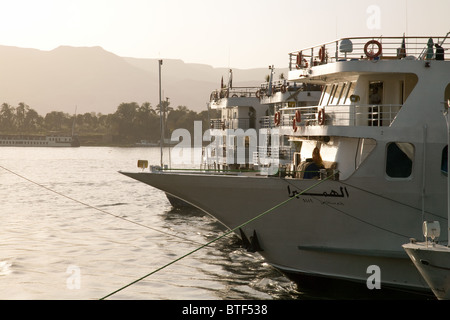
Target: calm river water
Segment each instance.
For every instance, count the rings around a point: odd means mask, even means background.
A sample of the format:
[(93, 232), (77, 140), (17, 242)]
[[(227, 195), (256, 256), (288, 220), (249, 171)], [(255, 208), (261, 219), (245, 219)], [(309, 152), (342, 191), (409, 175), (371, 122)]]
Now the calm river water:
[[(2, 147), (0, 154), (0, 299), (100, 299), (184, 255), (222, 234), (224, 229), (214, 219), (194, 209), (173, 209), (163, 192), (119, 174), (118, 170), (137, 170), (137, 160), (145, 159), (154, 164), (159, 164), (159, 148), (120, 148), (98, 147), (64, 148), (24, 148)], [(302, 295), (293, 283), (264, 262), (258, 254), (249, 253), (240, 247), (237, 237), (231, 235), (112, 295), (107, 299), (215, 299), (219, 300), (236, 299), (301, 299)]]

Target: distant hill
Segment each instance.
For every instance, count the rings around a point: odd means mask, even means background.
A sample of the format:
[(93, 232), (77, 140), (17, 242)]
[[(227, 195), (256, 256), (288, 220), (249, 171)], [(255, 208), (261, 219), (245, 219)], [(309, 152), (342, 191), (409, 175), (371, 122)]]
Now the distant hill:
[[(52, 111), (74, 112), (76, 106), (79, 113), (93, 112), (106, 114), (115, 112), (121, 102), (136, 102), (140, 104), (149, 101), (154, 108), (159, 102), (159, 72), (157, 59), (141, 59), (120, 57), (99, 47), (76, 47), (62, 46), (50, 51), (4, 46), (0, 46), (0, 103), (6, 102), (14, 106), (23, 101), (42, 115)], [(185, 63), (181, 60), (168, 59), (163, 61), (162, 72), (162, 84), (163, 98), (168, 97), (172, 107), (183, 105), (196, 112), (205, 110), (211, 91), (220, 87), (221, 77), (227, 83), (229, 70), (225, 68), (216, 68), (206, 65)], [(233, 86), (260, 86), (269, 72), (268, 67), (259, 69), (233, 69)], [(277, 73), (287, 73), (287, 69), (279, 69)]]

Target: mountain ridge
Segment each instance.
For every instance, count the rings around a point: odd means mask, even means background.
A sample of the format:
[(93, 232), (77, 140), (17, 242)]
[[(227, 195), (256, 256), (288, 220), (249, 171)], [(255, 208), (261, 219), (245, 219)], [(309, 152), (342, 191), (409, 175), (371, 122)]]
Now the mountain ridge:
[[(158, 59), (122, 57), (105, 50), (101, 46), (85, 47), (61, 46), (49, 51), (0, 45), (0, 103), (7, 103), (14, 106), (22, 101), (42, 115), (52, 111), (74, 112), (76, 107), (79, 113), (92, 112), (107, 114), (113, 113), (122, 102), (136, 102), (140, 104), (149, 101), (154, 109), (159, 102), (159, 68)], [(211, 92), (219, 87), (222, 77), (227, 84), (229, 68), (216, 68), (206, 64), (186, 63), (180, 59), (163, 59), (161, 81), (164, 100), (167, 96), (173, 108), (182, 105), (197, 112), (205, 110)], [(267, 67), (257, 69), (233, 69), (233, 86), (260, 86), (269, 72)], [(287, 69), (280, 69), (279, 72), (287, 72)]]

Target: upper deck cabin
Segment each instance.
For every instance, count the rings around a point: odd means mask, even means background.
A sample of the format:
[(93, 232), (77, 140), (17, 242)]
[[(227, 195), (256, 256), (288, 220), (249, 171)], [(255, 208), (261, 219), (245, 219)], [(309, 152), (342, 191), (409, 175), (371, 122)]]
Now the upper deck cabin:
[[(285, 108), (281, 121), (282, 126), (293, 126), (294, 113), (300, 113), (296, 126), (358, 126), (388, 127), (408, 120), (397, 117), (405, 106), (412, 110), (420, 105), (431, 105), (442, 109), (442, 103), (450, 98), (450, 51), (450, 42), (447, 35), (443, 37), (382, 37), (377, 39), (360, 37), (341, 39), (298, 51), (289, 54), (289, 81), (319, 84), (323, 86), (322, 95), (318, 105), (306, 106), (293, 109)], [(408, 101), (409, 96), (414, 96), (413, 101)], [(415, 115), (420, 119), (420, 112)]]
[(215, 90), (211, 93), (209, 104), (209, 108), (211, 109), (220, 111), (220, 118), (212, 119), (210, 120), (212, 129), (241, 129), (245, 130), (250, 128), (259, 129), (260, 125), (259, 119), (264, 116), (266, 116), (268, 107), (260, 103), (257, 87), (222, 87), (221, 89)]

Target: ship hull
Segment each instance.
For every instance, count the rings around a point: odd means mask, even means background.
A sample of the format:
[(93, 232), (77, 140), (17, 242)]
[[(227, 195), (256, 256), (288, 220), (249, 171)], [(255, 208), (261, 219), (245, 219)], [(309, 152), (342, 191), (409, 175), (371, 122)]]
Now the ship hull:
[(238, 236), (250, 239), (256, 235), (258, 240), (258, 250), (267, 262), (293, 278), (297, 275), (305, 275), (356, 282), (368, 287), (370, 281), (380, 281), (381, 287), (405, 289), (420, 292), (430, 292), (429, 288), (401, 246), (411, 238), (421, 238), (420, 220), (422, 215), (416, 194), (403, 193), (401, 201), (383, 196), (375, 186), (368, 190), (359, 185), (359, 181), (309, 180), (285, 179), (271, 177), (151, 172), (127, 173), (123, 174), (168, 193), (187, 202), (209, 214), (234, 231)]

